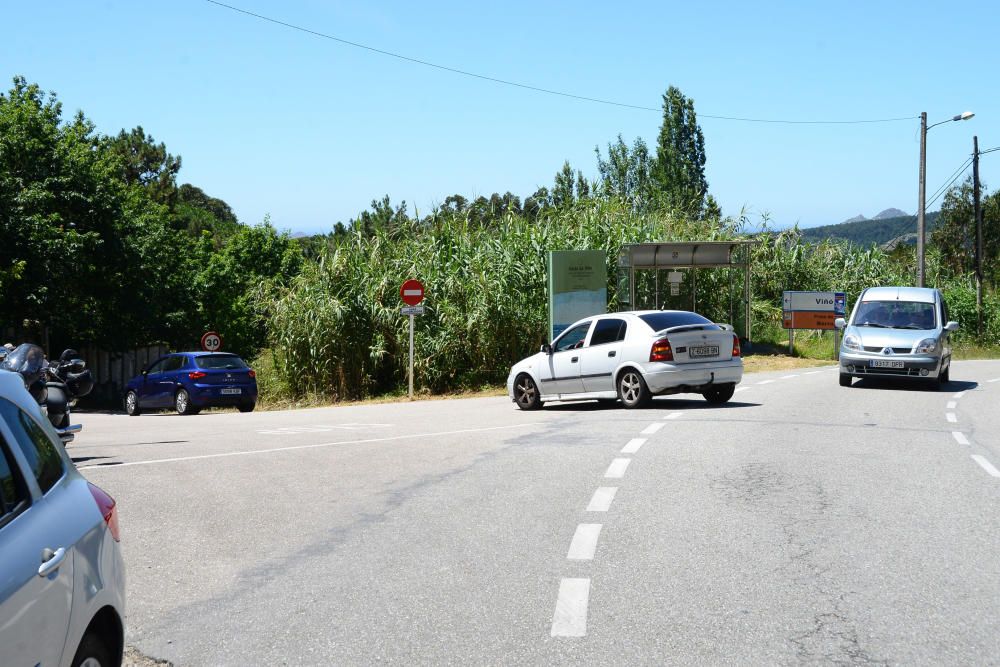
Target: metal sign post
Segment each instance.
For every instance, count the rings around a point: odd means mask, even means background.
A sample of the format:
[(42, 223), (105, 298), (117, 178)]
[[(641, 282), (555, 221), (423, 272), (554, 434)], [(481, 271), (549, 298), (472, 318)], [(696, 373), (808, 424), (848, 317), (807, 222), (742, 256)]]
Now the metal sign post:
[(413, 401), (414, 353), (414, 316), (423, 313), (425, 308), (419, 305), (424, 297), (424, 287), (419, 281), (410, 279), (404, 282), (400, 288), (401, 299), (408, 305), (401, 308), (402, 314), (409, 316), (409, 356), (408, 379), (408, 398)]

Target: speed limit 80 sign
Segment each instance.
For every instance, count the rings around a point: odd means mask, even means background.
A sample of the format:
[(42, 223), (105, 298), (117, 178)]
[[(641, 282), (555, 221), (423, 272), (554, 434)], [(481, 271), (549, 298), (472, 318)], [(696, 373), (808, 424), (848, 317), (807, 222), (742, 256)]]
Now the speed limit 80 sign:
[(221, 335), (213, 331), (208, 331), (201, 338), (201, 346), (202, 350), (210, 352), (215, 352), (221, 349), (222, 345), (222, 339)]

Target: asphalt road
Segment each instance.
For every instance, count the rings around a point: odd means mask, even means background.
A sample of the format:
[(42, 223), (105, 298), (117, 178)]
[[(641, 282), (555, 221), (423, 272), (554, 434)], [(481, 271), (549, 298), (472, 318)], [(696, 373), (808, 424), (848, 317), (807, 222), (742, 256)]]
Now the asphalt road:
[(841, 389), (834, 368), (748, 375), (730, 405), (712, 408), (698, 396), (662, 397), (650, 409), (631, 411), (588, 404), (553, 405), (532, 413), (520, 412), (505, 398), (415, 402), (248, 414), (80, 415), (85, 430), (69, 449), (86, 476), (118, 499), (128, 580), (128, 642), (146, 654), (182, 665), (517, 664), (999, 664), (1000, 652), (1000, 362), (955, 362), (951, 383), (938, 392), (866, 381)]

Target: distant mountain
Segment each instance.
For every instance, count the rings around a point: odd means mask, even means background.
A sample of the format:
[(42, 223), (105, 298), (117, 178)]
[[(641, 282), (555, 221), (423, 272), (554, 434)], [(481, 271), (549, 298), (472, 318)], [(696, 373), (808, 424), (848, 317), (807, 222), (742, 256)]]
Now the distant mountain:
[[(816, 243), (826, 240), (844, 240), (859, 246), (884, 245), (893, 241), (897, 243), (915, 243), (916, 231), (916, 216), (905, 215), (894, 217), (858, 221), (801, 229), (803, 240)], [(926, 214), (927, 234), (937, 226), (939, 211)]]
[(290, 238), (295, 239), (306, 238), (312, 235), (301, 231), (295, 231), (290, 234)]
[(893, 218), (906, 217), (910, 214), (897, 208), (889, 208), (874, 216), (873, 220), (881, 220)]
[(846, 220), (842, 224), (864, 221), (868, 219), (862, 214), (853, 217)]

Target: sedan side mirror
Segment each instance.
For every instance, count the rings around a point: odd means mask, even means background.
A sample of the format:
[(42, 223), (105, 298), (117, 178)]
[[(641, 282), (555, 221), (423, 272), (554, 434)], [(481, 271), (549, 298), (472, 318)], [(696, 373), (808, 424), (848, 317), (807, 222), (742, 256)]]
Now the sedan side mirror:
[(543, 342), (540, 348), (540, 352), (551, 355), (552, 351), (551, 345), (547, 342)]
[(956, 321), (949, 321), (944, 328), (946, 331), (953, 332), (959, 329), (960, 324)]
[(846, 328), (847, 324), (845, 318), (835, 318), (834, 324), (837, 329), (842, 329)]

